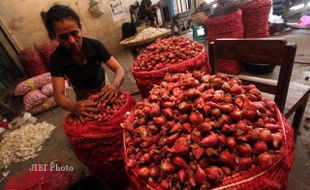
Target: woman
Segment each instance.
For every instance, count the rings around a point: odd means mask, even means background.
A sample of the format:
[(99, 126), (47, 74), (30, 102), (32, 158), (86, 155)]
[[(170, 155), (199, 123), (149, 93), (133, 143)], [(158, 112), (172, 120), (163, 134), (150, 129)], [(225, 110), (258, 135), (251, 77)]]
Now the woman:
[(139, 19), (144, 19), (146, 17), (148, 18), (151, 24), (149, 25), (152, 27), (158, 27), (158, 24), (156, 20), (155, 19), (156, 15), (156, 11), (158, 8), (158, 3), (152, 5), (152, 1), (150, 0), (142, 0), (140, 7), (137, 14), (138, 14)]
[[(95, 102), (84, 100), (90, 92), (101, 91), (101, 95), (108, 101), (113, 100), (118, 94), (119, 88), (123, 81), (124, 75), (124, 71), (122, 67), (114, 57), (110, 55), (110, 54), (103, 44), (96, 40), (88, 38), (82, 36), (80, 19), (78, 15), (69, 7), (61, 5), (55, 5), (49, 9), (46, 15), (46, 25), (49, 32), (53, 39), (56, 39), (60, 44), (50, 58), (50, 64), (54, 93), (54, 97), (57, 104), (63, 108), (73, 113), (77, 114), (82, 121), (82, 116), (92, 117), (88, 112), (93, 111), (91, 112), (97, 111)], [(65, 76), (69, 79), (75, 91), (77, 98), (77, 102), (70, 101), (65, 95), (65, 90), (64, 86)], [(110, 85), (105, 85), (105, 72), (101, 65), (102, 61), (116, 74), (113, 81)]]

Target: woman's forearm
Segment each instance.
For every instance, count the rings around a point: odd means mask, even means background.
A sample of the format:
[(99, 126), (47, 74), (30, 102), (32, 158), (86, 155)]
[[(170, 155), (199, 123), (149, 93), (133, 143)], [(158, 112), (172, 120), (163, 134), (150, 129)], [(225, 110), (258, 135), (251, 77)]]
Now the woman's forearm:
[(59, 95), (54, 95), (54, 98), (57, 104), (58, 105), (64, 109), (70, 112), (75, 112), (76, 110), (76, 103), (71, 101), (71, 100), (64, 95), (62, 94), (57, 94)]
[(124, 79), (124, 71), (122, 67), (118, 67), (120, 68), (117, 68), (115, 74), (114, 79), (112, 83), (112, 85), (118, 88), (120, 87)]
[(124, 77), (124, 70), (117, 60), (113, 57), (111, 57), (106, 63), (106, 64), (108, 67), (109, 68), (114, 72), (114, 77), (113, 82), (109, 85), (111, 85), (118, 89), (121, 85), (123, 81)]

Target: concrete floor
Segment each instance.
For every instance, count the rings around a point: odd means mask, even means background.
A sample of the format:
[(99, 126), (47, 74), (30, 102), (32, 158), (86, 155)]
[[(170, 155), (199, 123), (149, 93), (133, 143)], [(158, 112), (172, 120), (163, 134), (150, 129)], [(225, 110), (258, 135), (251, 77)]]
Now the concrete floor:
[[(297, 137), (295, 147), (295, 157), (294, 164), (289, 176), (289, 190), (303, 190), (310, 189), (310, 131), (305, 129), (304, 125), (310, 126), (310, 121), (305, 121), (305, 117), (310, 115), (310, 99), (309, 97), (305, 112), (303, 122), (300, 128), (300, 133)], [(296, 62), (294, 66), (291, 81), (298, 82), (310, 86), (310, 81), (305, 79), (306, 77), (310, 77), (310, 30), (295, 30), (282, 34), (276, 37), (281, 37), (286, 38), (289, 42), (293, 42), (297, 44), (297, 51), (295, 61)]]
[[(23, 169), (29, 167), (34, 163), (48, 163), (54, 160), (58, 160), (67, 165), (74, 167), (74, 180), (76, 180), (87, 173), (88, 171), (86, 167), (78, 161), (71, 149), (63, 130), (63, 126), (64, 116), (68, 113), (59, 108), (57, 108), (37, 116), (41, 122), (45, 120), (57, 126), (57, 128), (54, 132), (51, 137), (44, 145), (44, 147), (37, 157), (24, 162), (13, 164), (3, 171), (10, 171), (10, 175), (15, 175)], [(289, 190), (303, 190), (310, 189), (310, 130), (306, 131), (303, 127), (304, 124), (310, 125), (310, 122), (303, 121), (303, 123), (300, 129), (300, 134), (297, 138), (295, 152), (295, 162), (289, 176)], [(298, 46), (296, 57), (297, 62), (294, 67), (291, 81), (299, 82), (305, 84), (310, 85), (310, 81), (305, 80), (306, 76), (310, 77), (310, 31), (302, 30), (294, 30), (275, 37), (284, 37), (290, 42), (295, 42)], [(115, 56), (123, 66), (126, 72), (124, 82), (122, 86), (122, 90), (133, 91), (137, 91), (135, 81), (130, 71), (130, 67), (133, 61), (133, 60), (127, 49), (113, 56)], [(262, 76), (268, 78), (275, 78), (279, 72), (279, 68), (276, 68), (273, 73)], [(304, 116), (310, 116), (310, 106), (309, 101)], [(0, 188), (2, 190), (7, 180), (6, 178), (4, 181), (0, 183)], [(108, 72), (109, 79), (113, 79), (112, 73)]]

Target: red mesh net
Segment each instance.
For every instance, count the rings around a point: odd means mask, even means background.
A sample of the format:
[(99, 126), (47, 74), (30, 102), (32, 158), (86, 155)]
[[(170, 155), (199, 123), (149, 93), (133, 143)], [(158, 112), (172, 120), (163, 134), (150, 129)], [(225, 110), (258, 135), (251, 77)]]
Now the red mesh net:
[(120, 125), (123, 121), (125, 113), (131, 109), (135, 104), (135, 100), (130, 96), (126, 93), (126, 102), (122, 108), (116, 113), (107, 121), (102, 123), (88, 122), (81, 126), (78, 124), (68, 124), (73, 122), (69, 122), (70, 117), (66, 117), (64, 125), (64, 129), (67, 136), (78, 159), (89, 168), (93, 175), (100, 178), (109, 183), (119, 183), (127, 181), (126, 176), (124, 170), (122, 154), (123, 147), (122, 142), (122, 128)]
[(70, 185), (72, 181), (72, 172), (66, 171), (56, 171), (56, 169), (53, 169), (48, 166), (47, 166), (45, 171), (31, 171), (28, 169), (23, 171), (19, 174), (15, 176), (11, 176), (8, 180), (7, 184), (6, 184), (4, 189), (7, 190), (11, 190), (13, 189), (20, 190), (63, 190), (67, 189)]
[(244, 36), (247, 38), (252, 38), (254, 37), (259, 38), (268, 37), (269, 35), (269, 26), (268, 24), (269, 14), (271, 7), (271, 1), (269, 0), (256, 0), (247, 4), (243, 7), (242, 8), (243, 15), (244, 31)]
[(154, 85), (155, 84), (159, 84), (167, 73), (182, 73), (187, 71), (200, 70), (207, 72), (205, 73), (210, 73), (210, 67), (207, 56), (207, 52), (203, 49), (201, 53), (197, 55), (197, 56), (178, 64), (172, 65), (162, 69), (148, 72), (148, 71), (137, 72), (132, 69), (132, 73), (135, 78), (138, 87), (140, 91), (142, 97), (144, 98), (148, 97), (150, 91)]
[(36, 50), (35, 48), (29, 48), (21, 51), (18, 55), (18, 57), (21, 62), (23, 66), (24, 70), (28, 77), (32, 77), (49, 71), (48, 68), (44, 62), (40, 55)]
[(239, 61), (230, 60), (218, 59), (217, 62), (218, 71), (223, 73), (232, 74), (230, 75), (235, 75), (239, 74), (241, 69), (241, 65)]
[(260, 168), (254, 168), (250, 170), (241, 172), (228, 178), (224, 179), (223, 183), (219, 189), (224, 189), (230, 187), (230, 186), (235, 189), (287, 189), (288, 175), (293, 163), (294, 159), (294, 134), (293, 129), (285, 117), (284, 117), (277, 108), (277, 117), (280, 118), (278, 122), (284, 129), (284, 135), (285, 139), (283, 147), (284, 147), (282, 156), (270, 167), (264, 170)]
[[(288, 181), (288, 175), (293, 163), (294, 159), (294, 134), (293, 129), (287, 120), (280, 112), (277, 108), (278, 124), (282, 126), (284, 133), (284, 137), (283, 154), (269, 168), (263, 169), (259, 167), (252, 167), (251, 169), (242, 171), (231, 176), (225, 178), (221, 184), (214, 188), (218, 190), (225, 189), (259, 190), (272, 189), (287, 189)], [(126, 168), (127, 175), (130, 182), (133, 188), (137, 190), (145, 190), (147, 189), (152, 190), (156, 189), (148, 185), (144, 180), (141, 180), (135, 172), (131, 169)], [(124, 162), (128, 161), (126, 150), (126, 145), (124, 142)], [(124, 133), (123, 138), (126, 139), (126, 133)], [(162, 187), (157, 187), (157, 189), (162, 189)]]
[[(239, 10), (230, 14), (217, 17), (213, 18), (207, 19), (206, 24), (208, 32), (208, 42), (211, 42), (217, 39), (222, 38), (243, 38), (244, 34), (244, 31), (242, 17), (242, 12), (243, 11)], [(217, 63), (218, 71), (221, 72), (229, 74), (236, 74), (240, 73), (240, 63), (239, 61), (227, 60), (217, 60)]]

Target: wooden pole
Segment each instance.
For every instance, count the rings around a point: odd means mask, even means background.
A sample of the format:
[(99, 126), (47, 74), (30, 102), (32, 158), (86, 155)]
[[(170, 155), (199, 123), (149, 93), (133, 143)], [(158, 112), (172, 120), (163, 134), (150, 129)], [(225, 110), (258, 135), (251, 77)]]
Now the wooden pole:
[(8, 40), (9, 42), (12, 46), (15, 52), (17, 53), (21, 50), (20, 46), (11, 34), (9, 30), (9, 29), (1, 17), (0, 19), (0, 28), (3, 32), (3, 33)]

